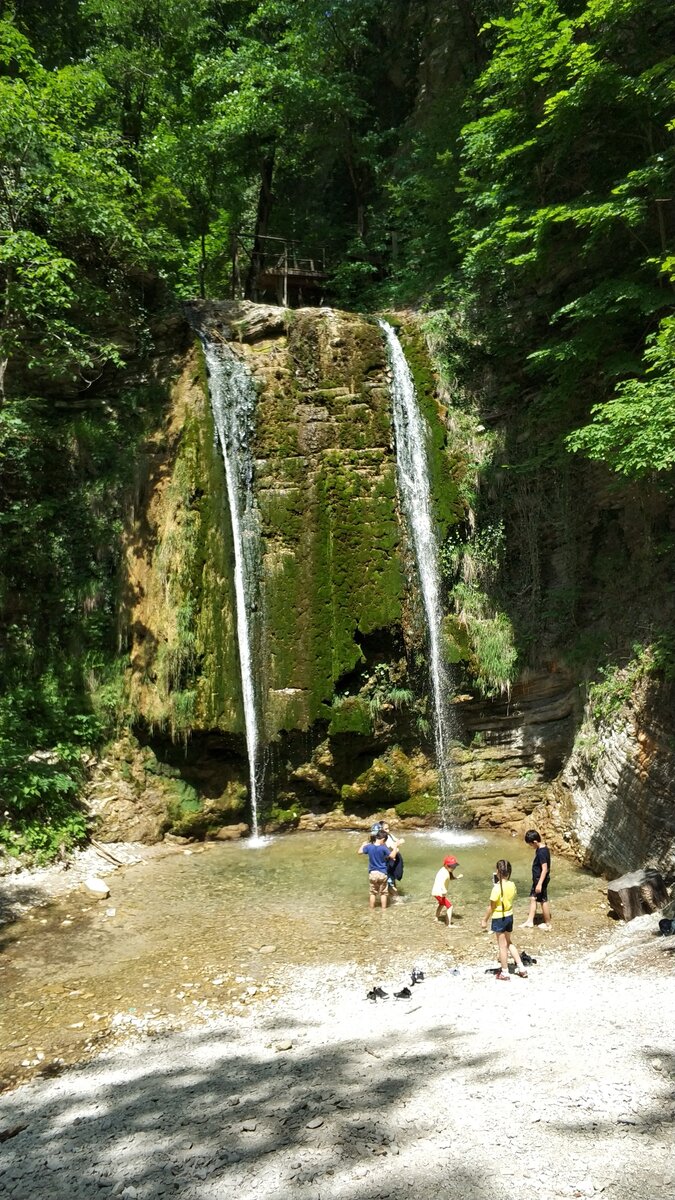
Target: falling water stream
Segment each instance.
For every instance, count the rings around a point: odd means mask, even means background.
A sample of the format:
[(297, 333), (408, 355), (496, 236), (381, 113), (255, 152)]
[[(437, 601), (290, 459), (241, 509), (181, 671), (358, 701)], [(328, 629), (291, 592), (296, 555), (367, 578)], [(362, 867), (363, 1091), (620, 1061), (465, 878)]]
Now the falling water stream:
[(235, 564), (234, 575), (237, 631), (246, 739), (249, 763), (249, 779), (252, 840), (259, 839), (258, 800), (261, 781), (260, 744), (257, 703), (252, 650), (252, 618), (256, 608), (256, 587), (258, 564), (259, 533), (252, 488), (253, 466), (250, 442), (256, 399), (255, 385), (248, 370), (232, 351), (204, 340), (204, 350), (209, 376), (209, 388), (214, 420), (224, 462), (227, 492), (234, 546)]
[(387, 321), (379, 320), (385, 334), (392, 373), (392, 403), (400, 493), (413, 544), (427, 626), (429, 673), (433, 705), (433, 728), (438, 769), (441, 811), (447, 819), (452, 794), (449, 751), (452, 738), (447, 706), (448, 684), (441, 647), (441, 593), (438, 566), (438, 548), (432, 509), (424, 423), (418, 405), (413, 379), (398, 337)]

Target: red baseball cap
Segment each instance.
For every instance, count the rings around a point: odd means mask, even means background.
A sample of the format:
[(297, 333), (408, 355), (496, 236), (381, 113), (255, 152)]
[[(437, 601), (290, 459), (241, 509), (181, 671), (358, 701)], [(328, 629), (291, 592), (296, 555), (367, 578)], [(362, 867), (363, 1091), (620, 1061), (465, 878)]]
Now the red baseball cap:
[(446, 868), (453, 868), (459, 864), (458, 860), (454, 856), (449, 856), (444, 859), (443, 864)]

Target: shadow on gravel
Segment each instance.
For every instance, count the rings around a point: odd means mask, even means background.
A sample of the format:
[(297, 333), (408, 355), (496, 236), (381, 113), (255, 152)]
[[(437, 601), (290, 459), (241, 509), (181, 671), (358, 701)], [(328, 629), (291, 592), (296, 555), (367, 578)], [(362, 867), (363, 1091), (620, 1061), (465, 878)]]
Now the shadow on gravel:
[[(295, 1029), (292, 1048), (276, 1050), (267, 1024), (255, 1049), (238, 1044), (236, 1032), (191, 1031), (157, 1047), (133, 1047), (54, 1080), (0, 1098), (0, 1132), (24, 1125), (28, 1128), (5, 1141), (0, 1169), (0, 1192), (15, 1200), (33, 1200), (116, 1195), (138, 1196), (140, 1200), (177, 1196), (184, 1200), (222, 1200), (255, 1194), (267, 1200), (290, 1200), (299, 1194), (310, 1199), (371, 1200), (400, 1194), (400, 1155), (420, 1140), (433, 1139), (434, 1152), (404, 1189), (417, 1200), (439, 1196), (452, 1176), (454, 1194), (478, 1200), (491, 1196), (490, 1180), (473, 1176), (462, 1162), (462, 1148), (446, 1135), (444, 1114), (429, 1111), (422, 1122), (406, 1115), (406, 1105), (423, 1090), (426, 1079), (450, 1072), (461, 1041), (447, 1027), (429, 1032), (420, 1046), (411, 1035), (398, 1036), (394, 1054), (385, 1034), (367, 1043), (336, 1041), (320, 1049), (302, 1048), (303, 1028)], [(462, 1077), (479, 1082), (494, 1068), (485, 1057), (461, 1055)]]
[[(654, 1087), (652, 1096), (644, 1095), (644, 1107), (642, 1112), (618, 1110), (613, 1119), (601, 1118), (593, 1111), (586, 1120), (576, 1120), (574, 1124), (550, 1123), (550, 1129), (562, 1137), (582, 1134), (591, 1137), (597, 1149), (604, 1140), (617, 1142), (617, 1165), (619, 1160), (618, 1149), (623, 1143), (623, 1137), (633, 1135), (639, 1137), (639, 1146), (631, 1157), (622, 1155), (623, 1163), (631, 1163), (617, 1168), (617, 1179), (605, 1189), (605, 1194), (613, 1200), (650, 1200), (654, 1197), (672, 1194), (670, 1188), (664, 1184), (663, 1168), (652, 1160), (652, 1149), (656, 1141), (669, 1149), (667, 1153), (672, 1154), (673, 1103), (675, 1099), (675, 1052), (652, 1048), (643, 1050), (644, 1059), (654, 1070)], [(594, 1157), (589, 1156), (589, 1169), (592, 1173)]]
[(41, 888), (39, 884), (13, 885), (0, 878), (0, 947), (2, 943), (2, 926), (7, 926), (23, 915), (27, 909), (44, 906), (51, 898), (47, 888)]

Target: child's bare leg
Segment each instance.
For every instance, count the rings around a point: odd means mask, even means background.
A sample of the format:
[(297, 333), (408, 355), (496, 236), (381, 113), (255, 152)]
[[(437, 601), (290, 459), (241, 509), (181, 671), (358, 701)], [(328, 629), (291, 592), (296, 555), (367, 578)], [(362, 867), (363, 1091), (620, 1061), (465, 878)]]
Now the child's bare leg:
[(498, 948), (498, 952), (501, 970), (504, 974), (508, 974), (508, 949), (507, 934), (503, 933), (498, 933), (497, 936)]
[(509, 951), (517, 966), (518, 970), (524, 970), (523, 964), (518, 950), (515, 945), (511, 942), (509, 933), (506, 934), (507, 944), (507, 954)]
[(387, 908), (388, 897), (386, 889), (380, 896), (380, 903), (383, 910)]
[(452, 924), (453, 908), (451, 904), (450, 907), (445, 909), (446, 921), (449, 928)]
[(551, 914), (550, 905), (548, 901), (542, 901), (542, 914), (544, 923), (550, 926), (551, 922)]
[(376, 905), (376, 897), (372, 892), (369, 896), (369, 905), (371, 909), (374, 909)]
[(536, 898), (531, 896), (530, 900), (528, 916), (525, 922), (521, 924), (520, 928), (532, 928), (534, 925), (534, 919), (536, 911)]

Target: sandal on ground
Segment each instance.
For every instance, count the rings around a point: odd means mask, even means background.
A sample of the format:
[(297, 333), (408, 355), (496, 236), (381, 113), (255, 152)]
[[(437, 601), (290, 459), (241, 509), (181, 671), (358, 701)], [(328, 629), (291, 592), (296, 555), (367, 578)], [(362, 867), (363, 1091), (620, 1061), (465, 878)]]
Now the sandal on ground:
[(510, 977), (509, 973), (505, 973), (500, 970), (495, 975), (496, 980), (503, 981), (510, 981)]
[(523, 978), (527, 978), (528, 976), (528, 972), (526, 969), (522, 968), (517, 970), (515, 972), (519, 977)]

